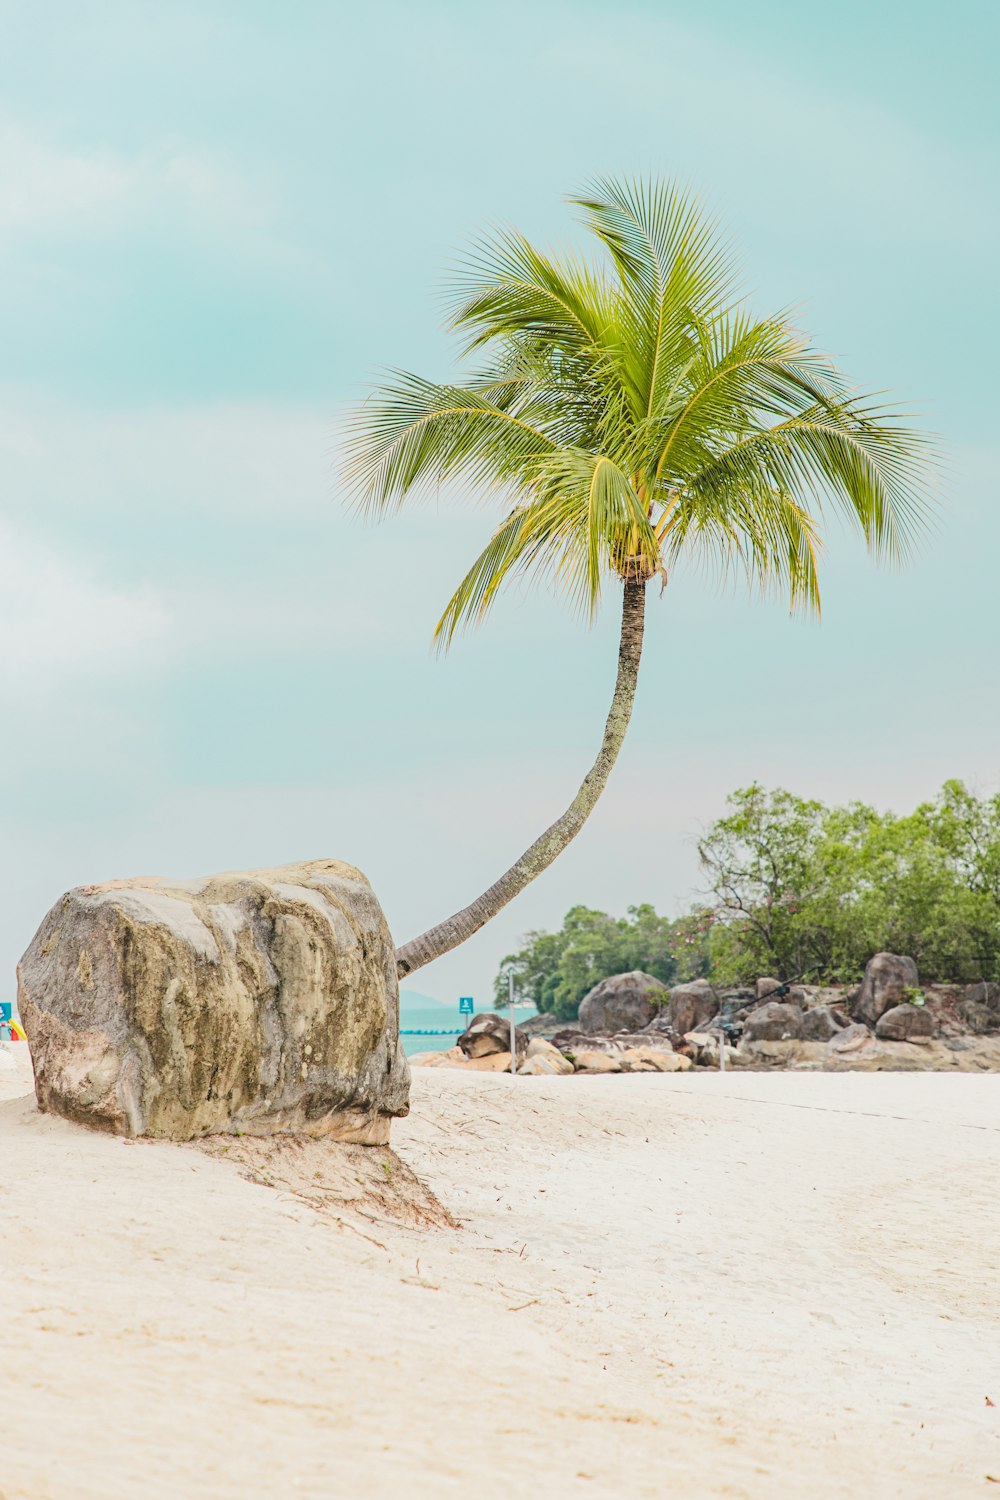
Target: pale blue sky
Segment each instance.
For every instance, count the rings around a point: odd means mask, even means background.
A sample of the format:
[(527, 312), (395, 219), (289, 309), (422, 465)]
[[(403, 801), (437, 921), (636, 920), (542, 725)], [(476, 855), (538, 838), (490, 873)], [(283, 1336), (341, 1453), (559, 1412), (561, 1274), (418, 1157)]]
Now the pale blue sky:
[(372, 531), (344, 514), (334, 470), (341, 414), (381, 365), (446, 376), (453, 353), (439, 326), (437, 292), (446, 262), (489, 220), (510, 220), (545, 242), (573, 233), (562, 196), (597, 173), (660, 171), (695, 185), (737, 240), (756, 307), (798, 306), (802, 322), (860, 383), (896, 390), (942, 435), (949, 461), (937, 530), (905, 573), (879, 572), (840, 538), (831, 546), (819, 627), (679, 574), (652, 615), (634, 730), (603, 806), (564, 860), (478, 939), (416, 977), (428, 994), (488, 996), (496, 960), (530, 926), (556, 924), (573, 901), (683, 909), (698, 887), (693, 840), (731, 788), (757, 778), (805, 793), (907, 807), (954, 774), (991, 788), (1000, 774), (1000, 710), (993, 685), (997, 635), (997, 376), (1000, 125), (994, 76), (1000, 9), (993, 0), (873, 5), (844, 0), (835, 12), (798, 1), (392, 5), (0, 0), (0, 692), (7, 728), (0, 751), (0, 962), (8, 973), (47, 907), (71, 883), (155, 871), (181, 875), (328, 854), (354, 860), (372, 876), (400, 941), (464, 902), (499, 873), (571, 794), (598, 740), (615, 666), (612, 614), (588, 634), (549, 596), (514, 597), (444, 662), (429, 654), (431, 628), (452, 584), (489, 531), (491, 514), (456, 496)]

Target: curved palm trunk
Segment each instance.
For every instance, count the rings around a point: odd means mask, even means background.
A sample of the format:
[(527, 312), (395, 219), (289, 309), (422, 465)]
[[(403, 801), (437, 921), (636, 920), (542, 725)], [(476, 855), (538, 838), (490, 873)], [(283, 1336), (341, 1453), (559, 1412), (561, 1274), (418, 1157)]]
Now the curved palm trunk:
[(630, 579), (625, 580), (617, 680), (600, 750), (594, 763), (569, 807), (529, 848), (503, 876), (467, 907), (396, 950), (397, 972), (400, 979), (457, 946), (483, 926), (550, 865), (581, 829), (604, 789), (624, 739), (632, 712), (642, 645), (644, 625), (645, 581)]

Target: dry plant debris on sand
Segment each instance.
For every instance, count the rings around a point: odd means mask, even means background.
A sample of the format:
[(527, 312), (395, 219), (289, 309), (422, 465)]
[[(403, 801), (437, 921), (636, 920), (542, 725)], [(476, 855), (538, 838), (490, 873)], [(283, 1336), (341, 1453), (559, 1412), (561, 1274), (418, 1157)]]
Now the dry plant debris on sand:
[(0, 1189), (5, 1295), (1, 1316), (2, 1500), (95, 1500), (130, 1494), (149, 1500), (243, 1500), (259, 1496), (644, 1496), (954, 1500), (991, 1493), (1000, 1469), (1000, 1210), (1000, 1078), (925, 1075), (654, 1075), (566, 1080), (427, 1071), (414, 1075), (413, 1114), (394, 1129), (394, 1151), (242, 1138), (185, 1146), (104, 1137), (35, 1111), (24, 1056), (17, 1073), (0, 1072), (0, 1129), (6, 1165)]

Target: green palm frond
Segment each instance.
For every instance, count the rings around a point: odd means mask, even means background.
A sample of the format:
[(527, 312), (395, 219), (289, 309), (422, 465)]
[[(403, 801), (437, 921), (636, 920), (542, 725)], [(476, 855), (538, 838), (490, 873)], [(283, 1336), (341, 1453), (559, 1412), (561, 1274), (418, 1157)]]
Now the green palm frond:
[(585, 614), (592, 617), (600, 602), (602, 578), (626, 567), (650, 577), (658, 565), (660, 548), (650, 520), (627, 474), (611, 458), (565, 447), (537, 458), (531, 478), (531, 499), (508, 514), (457, 589), (436, 629), (435, 639), (446, 648), (460, 627), (483, 619), (502, 585), (511, 577), (530, 571), (540, 573), (560, 584)]
[(417, 492), (455, 477), (505, 499), (509, 512), (457, 589), (438, 627), (437, 640), (446, 647), (457, 629), (483, 619), (504, 583), (531, 572), (556, 584), (589, 616), (596, 609), (606, 577), (643, 576), (692, 556), (744, 572), (759, 587), (781, 587), (793, 608), (819, 609), (820, 524), (830, 507), (847, 516), (876, 556), (901, 558), (927, 517), (932, 453), (928, 440), (875, 398), (852, 391), (835, 365), (814, 351), (785, 315), (757, 319), (736, 299), (733, 255), (693, 197), (669, 182), (600, 180), (574, 200), (599, 248), (597, 261), (543, 253), (515, 231), (500, 231), (474, 248), (455, 274), (448, 306), (451, 325), (465, 337), (465, 352), (485, 361), (461, 383), (437, 384), (400, 372), (357, 411), (349, 428), (347, 472), (359, 505), (378, 514)]
[(672, 387), (674, 372), (689, 336), (689, 324), (700, 308), (720, 304), (735, 279), (731, 257), (714, 224), (701, 213), (694, 199), (671, 183), (616, 182), (600, 179), (589, 193), (573, 201), (584, 210), (585, 220), (610, 253), (620, 279), (620, 319), (629, 335), (624, 348), (640, 403), (636, 416), (653, 416)]

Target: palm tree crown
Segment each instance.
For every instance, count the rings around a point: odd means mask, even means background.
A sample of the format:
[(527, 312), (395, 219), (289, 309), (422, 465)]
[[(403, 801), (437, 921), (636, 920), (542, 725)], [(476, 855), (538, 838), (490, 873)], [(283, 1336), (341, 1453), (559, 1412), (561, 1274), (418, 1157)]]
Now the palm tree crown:
[(450, 325), (465, 335), (465, 354), (481, 361), (463, 384), (439, 384), (400, 372), (357, 412), (349, 434), (348, 474), (364, 507), (382, 513), (424, 485), (455, 477), (495, 489), (508, 505), (504, 518), (453, 594), (435, 634), (446, 647), (459, 627), (481, 620), (506, 581), (534, 570), (552, 578), (591, 616), (609, 576), (641, 586), (691, 553), (786, 593), (792, 606), (818, 610), (819, 523), (827, 506), (840, 508), (877, 556), (900, 558), (927, 509), (927, 441), (874, 399), (851, 391), (833, 364), (812, 350), (783, 315), (756, 320), (736, 297), (733, 257), (691, 197), (669, 183), (600, 181), (574, 202), (599, 245), (599, 260), (543, 254), (515, 231), (500, 232), (474, 249), (454, 278), (449, 303)]

